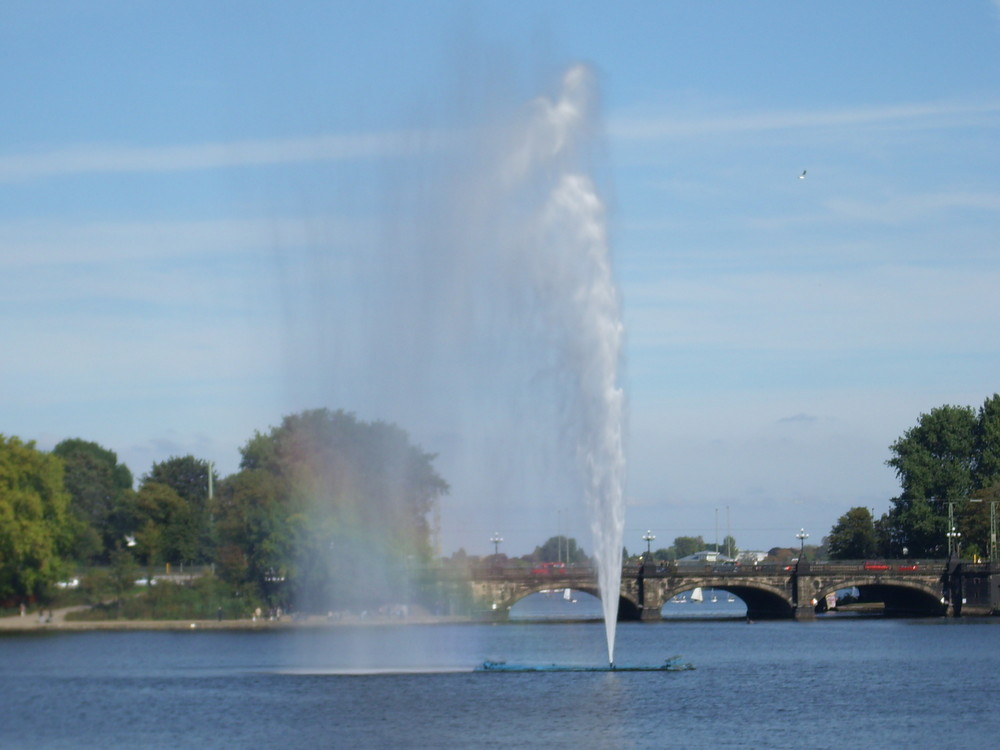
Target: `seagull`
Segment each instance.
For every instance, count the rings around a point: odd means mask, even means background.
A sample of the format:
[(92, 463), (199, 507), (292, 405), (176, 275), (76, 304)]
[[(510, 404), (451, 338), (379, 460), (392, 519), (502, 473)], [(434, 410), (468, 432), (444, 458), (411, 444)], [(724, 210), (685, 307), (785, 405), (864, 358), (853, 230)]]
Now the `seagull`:
[(803, 171), (800, 176), (799, 174), (799, 179), (804, 179), (806, 178), (807, 170), (803, 170)]

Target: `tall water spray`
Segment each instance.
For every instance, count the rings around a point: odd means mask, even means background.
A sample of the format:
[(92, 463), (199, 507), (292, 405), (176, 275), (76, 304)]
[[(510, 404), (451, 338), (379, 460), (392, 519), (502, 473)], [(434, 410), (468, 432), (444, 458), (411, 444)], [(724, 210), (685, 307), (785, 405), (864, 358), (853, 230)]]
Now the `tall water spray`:
[[(603, 601), (609, 662), (613, 657), (621, 568), (624, 464), (623, 427), (625, 404), (618, 376), (624, 340), (619, 295), (612, 270), (605, 209), (593, 178), (598, 117), (595, 82), (589, 68), (577, 65), (564, 73), (554, 94), (516, 105), (496, 74), (489, 77), (490, 86), (463, 92), (443, 124), (414, 132), (383, 165), (380, 189), (388, 184), (377, 221), (365, 226), (331, 224), (331, 242), (312, 255), (290, 298), (289, 341), (300, 341), (296, 389), (333, 405), (400, 424), (437, 455), (436, 464), (452, 488), (441, 509), (442, 527), (455, 547), (485, 542), (494, 529), (521, 529), (523, 535), (551, 532), (556, 508), (569, 512), (561, 517), (589, 518)], [(337, 209), (357, 202), (365, 183), (354, 182), (337, 196)]]
[(625, 461), (623, 438), (625, 402), (618, 376), (624, 336), (619, 295), (612, 270), (605, 212), (592, 180), (580, 170), (575, 157), (579, 139), (587, 134), (591, 114), (592, 81), (586, 67), (574, 67), (565, 74), (561, 94), (555, 101), (540, 100), (527, 124), (525, 150), (512, 155), (516, 179), (541, 180), (548, 194), (537, 223), (537, 275), (533, 280), (537, 292), (547, 300), (544, 312), (555, 335), (551, 340), (569, 377), (570, 386), (567, 418), (579, 463), (598, 567), (609, 663), (613, 663), (621, 571), (621, 556), (624, 521), (624, 483)]

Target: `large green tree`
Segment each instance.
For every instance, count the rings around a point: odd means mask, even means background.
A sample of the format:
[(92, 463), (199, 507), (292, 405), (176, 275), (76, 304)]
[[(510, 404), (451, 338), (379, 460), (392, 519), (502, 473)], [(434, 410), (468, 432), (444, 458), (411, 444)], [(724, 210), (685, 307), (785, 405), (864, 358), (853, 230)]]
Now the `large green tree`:
[(298, 606), (310, 608), (359, 607), (398, 601), (409, 571), (417, 570), (431, 555), (429, 515), (436, 499), (449, 488), (433, 469), (433, 456), (415, 447), (403, 429), (383, 422), (365, 423), (347, 412), (318, 409), (289, 416), (266, 434), (258, 433), (242, 448), (241, 472), (222, 483), (219, 506), (220, 558), (227, 576), (241, 574), (263, 594), (274, 596), (276, 582), (292, 593)]
[(910, 429), (889, 448), (894, 455), (886, 463), (895, 469), (901, 485), (903, 498), (932, 498), (944, 501), (967, 498), (975, 488), (974, 474), (976, 463), (976, 415), (971, 407), (945, 405), (931, 410), (928, 414), (922, 414), (916, 426)]
[(840, 517), (832, 529), (826, 541), (829, 558), (834, 559), (862, 559), (877, 555), (877, 542), (873, 518), (869, 509), (864, 507), (854, 507)]
[(988, 510), (971, 508), (968, 499), (982, 496), (1000, 482), (1000, 395), (994, 394), (977, 411), (969, 407), (945, 405), (920, 415), (917, 425), (911, 428), (889, 447), (893, 455), (886, 463), (895, 469), (902, 491), (892, 502), (892, 509), (876, 524), (881, 554), (899, 555), (904, 547), (914, 556), (940, 556), (946, 553), (949, 510), (954, 517), (956, 528), (967, 544), (981, 544), (983, 535), (981, 518)]
[(37, 450), (33, 442), (24, 443), (17, 438), (0, 436), (0, 600), (23, 600), (40, 595), (64, 573), (64, 552), (70, 540), (71, 528), (68, 511), (69, 496), (64, 487), (62, 461), (54, 455)]
[(121, 527), (122, 505), (128, 501), (133, 482), (132, 473), (125, 464), (119, 463), (116, 453), (95, 443), (78, 438), (72, 438), (61, 441), (52, 451), (63, 461), (65, 487), (70, 496), (70, 510), (74, 521), (72, 546), (74, 556), (83, 561), (108, 560), (111, 551), (121, 544), (126, 530)]

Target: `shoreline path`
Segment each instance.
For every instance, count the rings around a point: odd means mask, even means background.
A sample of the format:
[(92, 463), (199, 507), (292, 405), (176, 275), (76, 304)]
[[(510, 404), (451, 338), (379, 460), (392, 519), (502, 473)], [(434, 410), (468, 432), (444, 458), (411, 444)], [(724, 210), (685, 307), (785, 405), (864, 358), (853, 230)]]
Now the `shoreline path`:
[(295, 618), (288, 616), (275, 620), (265, 618), (251, 619), (117, 620), (81, 621), (65, 619), (68, 613), (88, 609), (87, 605), (54, 609), (45, 611), (45, 618), (40, 619), (37, 611), (20, 615), (0, 617), (0, 634), (12, 632), (46, 632), (121, 630), (180, 630), (203, 629), (228, 630), (257, 630), (344, 626), (349, 625), (419, 625), (472, 622), (469, 618), (457, 617), (415, 616), (405, 618), (381, 617), (353, 617), (331, 620), (324, 616), (314, 615)]

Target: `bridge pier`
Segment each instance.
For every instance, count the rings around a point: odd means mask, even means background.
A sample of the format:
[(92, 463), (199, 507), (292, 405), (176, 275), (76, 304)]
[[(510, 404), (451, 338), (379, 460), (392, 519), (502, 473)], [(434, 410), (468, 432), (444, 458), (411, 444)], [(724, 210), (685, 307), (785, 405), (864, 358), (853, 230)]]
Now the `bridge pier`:
[(662, 620), (662, 613), (660, 608), (649, 607), (645, 607), (640, 610), (640, 614), (639, 617), (640, 621), (658, 621)]
[(798, 604), (793, 611), (793, 619), (797, 621), (811, 621), (816, 619), (815, 607), (812, 603), (808, 603)]
[(807, 621), (816, 619), (815, 608), (816, 604), (810, 589), (816, 585), (811, 574), (810, 565), (807, 560), (800, 559), (795, 566), (791, 579), (793, 607), (793, 619), (797, 621)]

